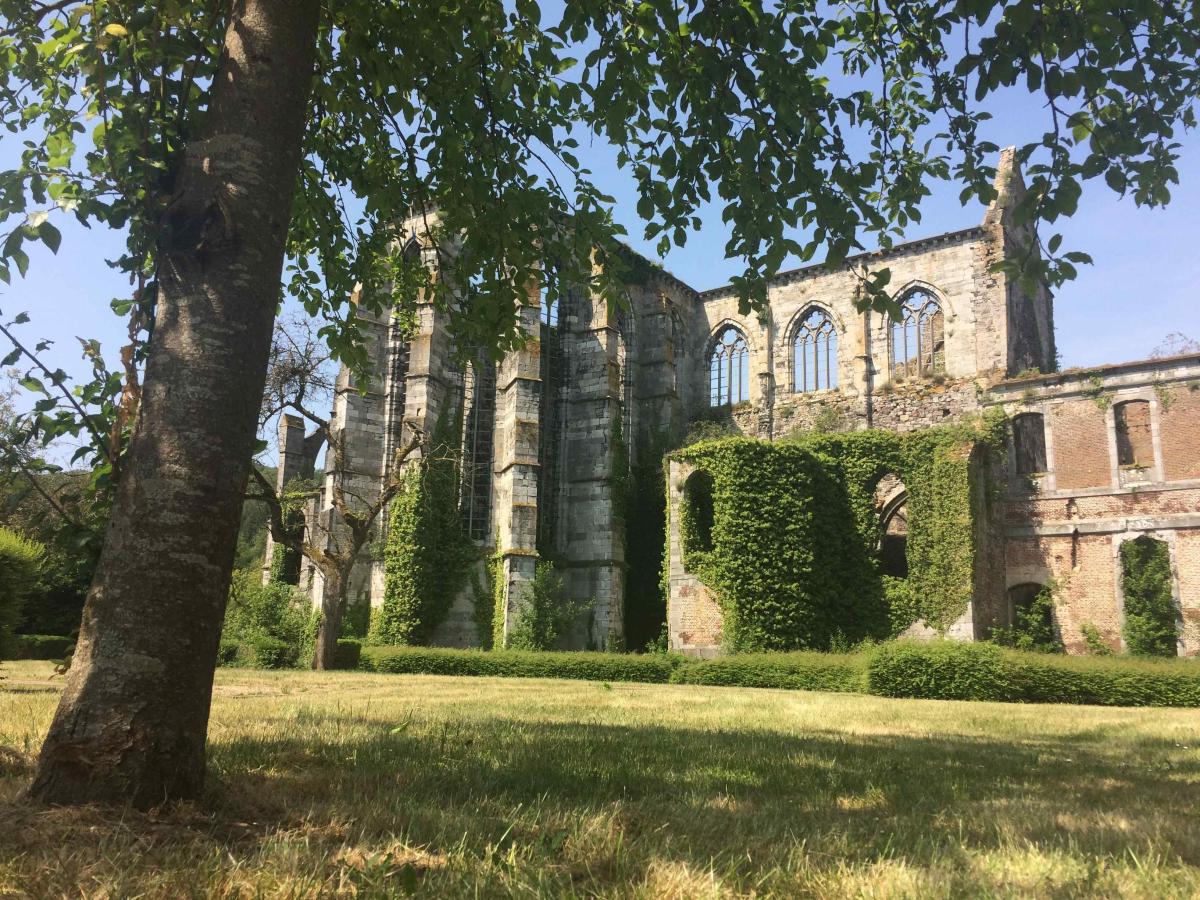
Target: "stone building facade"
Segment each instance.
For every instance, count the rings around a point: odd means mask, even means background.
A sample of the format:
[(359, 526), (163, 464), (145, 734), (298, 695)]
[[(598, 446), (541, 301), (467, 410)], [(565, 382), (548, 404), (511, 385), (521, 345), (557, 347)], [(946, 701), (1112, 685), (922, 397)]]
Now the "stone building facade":
[[(505, 629), (519, 616), (538, 558), (553, 558), (571, 602), (582, 611), (566, 645), (597, 648), (623, 643), (631, 567), (646, 566), (645, 532), (630, 530), (629, 469), (657, 461), (699, 420), (722, 420), (744, 433), (770, 440), (804, 428), (917, 430), (999, 406), (1014, 420), (1002, 511), (983, 540), (990, 564), (973, 608), (950, 632), (968, 640), (1003, 622), (1034, 586), (1055, 585), (1056, 621), (1069, 651), (1083, 649), (1082, 625), (1092, 622), (1107, 642), (1120, 647), (1122, 610), (1119, 546), (1143, 535), (1170, 545), (1182, 654), (1200, 650), (1200, 355), (1057, 373), (1052, 306), (1047, 290), (1027, 291), (994, 264), (1024, 249), (1026, 234), (1010, 217), (1023, 186), (1010, 150), (998, 167), (997, 196), (980, 225), (853, 258), (837, 270), (813, 266), (779, 274), (770, 284), (764, 311), (743, 315), (732, 287), (699, 292), (663, 270), (642, 263), (621, 310), (579, 290), (550, 307), (535, 292), (520, 316), (531, 341), (496, 364), (455, 355), (441, 313), (422, 305), (415, 334), (388, 320), (365, 318), (375, 375), (364, 391), (342, 372), (333, 411), (334, 429), (344, 436), (343, 466), (327, 474), (325, 508), (335, 480), (371, 491), (389, 477), (390, 460), (414, 427), (429, 435), (448, 412), (461, 422), (462, 522), (484, 559), (499, 559)], [(705, 587), (685, 571), (674, 532), (665, 557), (669, 645), (688, 653), (711, 654), (721, 647), (720, 611)], [(861, 274), (887, 266), (903, 320), (856, 308)], [(478, 645), (471, 591), (465, 590), (435, 635), (436, 644)], [(891, 495), (880, 497), (881, 549), (903, 547), (904, 485), (890, 485)], [(383, 559), (365, 553), (351, 593), (378, 606), (383, 596)], [(667, 507), (681, 503), (681, 472), (667, 477)]]

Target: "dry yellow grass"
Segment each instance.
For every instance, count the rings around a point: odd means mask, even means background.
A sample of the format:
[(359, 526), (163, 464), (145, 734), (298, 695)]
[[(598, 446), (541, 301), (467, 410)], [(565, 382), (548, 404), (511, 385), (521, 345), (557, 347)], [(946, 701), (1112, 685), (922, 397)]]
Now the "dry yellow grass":
[(152, 813), (37, 809), (18, 800), (58, 691), (46, 663), (12, 663), (0, 690), (0, 895), (117, 897), (514, 896), (763, 897), (1200, 896), (1200, 715), (1193, 711), (1008, 706), (743, 689), (355, 674), (219, 672), (212, 720), (210, 789), (202, 802)]

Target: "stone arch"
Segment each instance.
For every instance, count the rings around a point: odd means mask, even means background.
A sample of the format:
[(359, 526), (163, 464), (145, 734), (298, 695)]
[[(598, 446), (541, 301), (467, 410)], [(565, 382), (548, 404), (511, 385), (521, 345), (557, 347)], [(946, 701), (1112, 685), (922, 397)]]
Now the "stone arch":
[(881, 575), (898, 578), (907, 578), (909, 574), (907, 556), (907, 539), (908, 535), (907, 490), (903, 482), (896, 473), (884, 471), (878, 476), (874, 490), (879, 526), (878, 554)]

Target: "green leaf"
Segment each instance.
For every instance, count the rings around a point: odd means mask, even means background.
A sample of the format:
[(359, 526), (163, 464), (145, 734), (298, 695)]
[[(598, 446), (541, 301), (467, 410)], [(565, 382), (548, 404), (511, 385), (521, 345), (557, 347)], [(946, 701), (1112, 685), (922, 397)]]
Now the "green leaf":
[(56, 255), (61, 244), (61, 233), (52, 223), (45, 221), (38, 226), (38, 234), (42, 241)]

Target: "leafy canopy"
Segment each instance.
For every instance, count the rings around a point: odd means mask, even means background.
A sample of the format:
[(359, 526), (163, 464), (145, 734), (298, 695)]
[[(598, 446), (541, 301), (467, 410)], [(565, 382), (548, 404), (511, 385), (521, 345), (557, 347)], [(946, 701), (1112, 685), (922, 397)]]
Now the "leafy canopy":
[[(1194, 125), (1200, 48), (1200, 8), (1195, 3), (1097, 0), (851, 0), (835, 5), (799, 0), (702, 3), (697, 0), (570, 0), (552, 23), (534, 0), (326, 0), (283, 288), (320, 319), (335, 355), (355, 365), (366, 361), (348, 299), (361, 282), (360, 304), (377, 312), (396, 302), (410, 308), (421, 292), (448, 308), (459, 344), (500, 351), (522, 340), (516, 314), (535, 280), (553, 295), (562, 285), (590, 283), (615, 298), (621, 270), (610, 203), (576, 155), (581, 142), (597, 138), (618, 147), (619, 162), (636, 180), (645, 232), (664, 252), (698, 227), (701, 204), (716, 199), (729, 235), (727, 252), (746, 264), (735, 282), (747, 307), (764, 301), (766, 281), (790, 255), (837, 264), (853, 251), (890, 241), (919, 216), (918, 204), (939, 178), (959, 182), (964, 200), (992, 198), (992, 145), (977, 136), (995, 94), (1012, 86), (1038, 95), (1047, 125), (1042, 139), (1018, 148), (1031, 183), (1017, 219), (1034, 225), (1074, 213), (1083, 182), (1097, 178), (1141, 204), (1165, 204), (1177, 175), (1175, 129)], [(151, 5), (119, 0), (0, 0), (0, 125), (25, 141), (19, 165), (0, 173), (0, 279), (26, 271), (28, 241), (59, 249), (62, 216), (125, 230), (127, 252), (110, 263), (130, 275), (132, 291), (113, 306), (129, 318), (133, 364), (153, 323), (156, 241), (186, 144), (200, 134), (231, 4), (169, 0)], [(1061, 236), (1052, 235), (1042, 251), (1007, 264), (1053, 284), (1070, 277), (1085, 253), (1060, 253)], [(393, 224), (410, 213), (429, 214), (430, 238), (422, 254), (403, 253)], [(863, 274), (862, 303), (888, 308), (887, 270)], [(436, 280), (424, 264), (432, 255), (442, 267)]]

